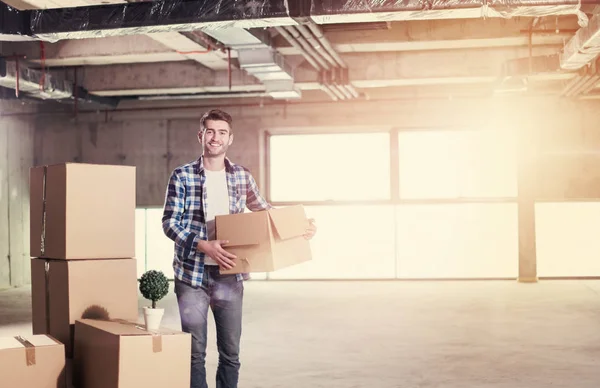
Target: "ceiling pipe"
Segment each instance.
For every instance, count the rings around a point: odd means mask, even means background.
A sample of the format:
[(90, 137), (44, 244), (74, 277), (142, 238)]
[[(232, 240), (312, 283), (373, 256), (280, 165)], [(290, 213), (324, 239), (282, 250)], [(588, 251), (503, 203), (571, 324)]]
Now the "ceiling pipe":
[(585, 75), (579, 75), (571, 80), (565, 87), (560, 94), (561, 97), (568, 97), (572, 90), (576, 90), (580, 88), (583, 83), (587, 80), (587, 76)]
[(275, 28), (277, 32), (283, 36), (292, 46), (298, 50), (311, 66), (318, 70), (322, 69), (320, 65), (307, 53), (298, 41), (281, 26), (276, 26)]
[(324, 37), (322, 30), (319, 26), (314, 23), (308, 23), (307, 25), (311, 32), (312, 32), (319, 42), (324, 48), (330, 54), (340, 67), (347, 68), (347, 66), (337, 52), (331, 45), (329, 41)]
[[(304, 26), (300, 26), (296, 27), (302, 32), (303, 30), (307, 34), (311, 33), (316, 39), (321, 49), (320, 53), (325, 53), (326, 58), (331, 58), (333, 66), (347, 70), (347, 66), (346, 64), (324, 35), (321, 28), (313, 22), (309, 22)], [(340, 86), (345, 90), (344, 94), (348, 96), (348, 98), (358, 98), (359, 94), (349, 80), (347, 80)]]
[(339, 99), (331, 90), (327, 85), (321, 83), (320, 85), (320, 89), (326, 93), (332, 100), (336, 101), (340, 100)]
[[(275, 28), (277, 32), (281, 34), (292, 46), (298, 49), (301, 54), (313, 68), (320, 72), (327, 69), (318, 62), (306, 51), (301, 43), (301, 36), (300, 41), (296, 38), (283, 27), (279, 26), (273, 28)], [(333, 89), (331, 86), (324, 83), (321, 83), (320, 87), (332, 100), (336, 101), (340, 99), (339, 95), (333, 91)], [(343, 99), (343, 96), (340, 98)]]
[(330, 63), (332, 67), (336, 67), (339, 65), (332, 56), (328, 53), (326, 49), (313, 35), (304, 25), (299, 25), (294, 27), (299, 31), (302, 36), (314, 49), (317, 52), (328, 62)]
[(330, 69), (330, 65), (325, 61), (305, 39), (303, 39), (299, 32), (291, 26), (284, 26), (283, 28), (287, 30), (302, 46), (308, 54), (309, 53), (316, 60), (323, 69)]

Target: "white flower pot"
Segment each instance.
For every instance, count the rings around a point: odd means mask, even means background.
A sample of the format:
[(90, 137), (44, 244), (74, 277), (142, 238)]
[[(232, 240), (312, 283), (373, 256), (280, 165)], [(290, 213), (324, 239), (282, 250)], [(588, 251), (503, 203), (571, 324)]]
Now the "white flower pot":
[(164, 314), (164, 309), (160, 308), (156, 308), (144, 307), (144, 318), (145, 322), (146, 330), (151, 331), (158, 331), (160, 327), (161, 321)]

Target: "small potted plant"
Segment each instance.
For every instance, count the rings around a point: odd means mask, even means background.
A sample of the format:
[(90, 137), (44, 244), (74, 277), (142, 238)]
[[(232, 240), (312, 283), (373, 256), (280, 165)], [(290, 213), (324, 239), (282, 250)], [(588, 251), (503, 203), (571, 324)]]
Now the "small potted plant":
[(142, 275), (139, 281), (139, 289), (143, 297), (153, 302), (152, 303), (151, 307), (144, 307), (144, 317), (146, 329), (155, 331), (159, 329), (162, 318), (164, 314), (164, 309), (160, 308), (156, 308), (156, 302), (160, 300), (169, 293), (169, 284), (168, 280), (162, 271), (150, 270)]

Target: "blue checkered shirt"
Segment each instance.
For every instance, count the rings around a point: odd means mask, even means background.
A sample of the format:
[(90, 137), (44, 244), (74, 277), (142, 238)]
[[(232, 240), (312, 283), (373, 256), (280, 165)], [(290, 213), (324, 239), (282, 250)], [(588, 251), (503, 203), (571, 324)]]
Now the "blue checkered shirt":
[[(204, 272), (204, 262), (205, 254), (197, 249), (197, 245), (200, 240), (207, 240), (208, 233), (205, 218), (207, 210), (207, 191), (203, 190), (206, 179), (203, 164), (203, 157), (177, 168), (171, 174), (167, 189), (162, 220), (163, 230), (167, 237), (174, 241), (175, 250), (173, 264), (175, 277), (179, 280), (195, 287), (201, 285)], [(226, 158), (225, 163), (229, 197), (229, 214), (243, 213), (246, 207), (252, 211), (258, 211), (270, 209), (271, 205), (261, 196), (256, 183), (249, 170), (241, 166), (234, 164)], [(247, 274), (238, 274), (236, 280), (240, 281), (249, 278)]]

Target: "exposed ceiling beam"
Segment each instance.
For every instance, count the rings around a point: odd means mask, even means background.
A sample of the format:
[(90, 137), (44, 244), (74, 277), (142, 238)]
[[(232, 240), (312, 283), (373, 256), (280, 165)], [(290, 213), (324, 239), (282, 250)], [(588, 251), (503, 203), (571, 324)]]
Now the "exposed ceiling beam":
[[(392, 24), (389, 30), (331, 32), (324, 34), (337, 52), (417, 51), (524, 46), (529, 45), (529, 36), (524, 31), (528, 28), (530, 21), (522, 19), (488, 19), (490, 20), (412, 21)], [(177, 51), (191, 51), (195, 48), (201, 50), (205, 47), (176, 32), (155, 33), (156, 40), (144, 35), (137, 35), (60, 41), (56, 43), (45, 43), (45, 66), (71, 66), (183, 61), (190, 59), (188, 55), (180, 55)], [(536, 27), (532, 40), (533, 46), (554, 45), (558, 50), (573, 33), (577, 26), (576, 17), (558, 18), (558, 26), (554, 18)], [(15, 43), (7, 42), (3, 44), (3, 53), (18, 52), (27, 56), (31, 62), (40, 63), (40, 42), (29, 42)], [(226, 61), (223, 53), (215, 52), (210, 54), (199, 54), (195, 56), (203, 63), (215, 59), (213, 68), (225, 68)], [(299, 51), (287, 43), (281, 36), (277, 36), (273, 43), (282, 55), (299, 55)], [(216, 37), (226, 28), (210, 32)], [(232, 49), (232, 58), (237, 58), (237, 51)], [(168, 39), (176, 35), (177, 40)], [(184, 38), (186, 42), (178, 42)]]
[[(326, 36), (336, 51), (341, 52), (409, 51), (416, 50), (446, 50), (450, 49), (525, 46), (529, 45), (529, 36), (528, 31), (531, 21), (523, 18), (515, 19), (489, 19), (417, 21), (397, 22), (391, 23), (389, 29), (340, 31), (326, 32)], [(534, 45), (553, 45), (562, 46), (574, 33), (579, 28), (576, 17), (561, 17), (545, 24), (537, 26), (530, 42)], [(284, 55), (295, 54), (297, 50), (292, 47), (280, 47), (279, 49)], [(280, 38), (275, 42), (279, 46), (284, 46), (284, 40)]]
[[(469, 50), (458, 52), (443, 52), (378, 53), (369, 55), (347, 54), (341, 56), (349, 67), (349, 79), (356, 88), (369, 88), (399, 86), (447, 84), (492, 83), (502, 75), (503, 65), (507, 60), (526, 57), (528, 53), (527, 49), (510, 49)], [(86, 68), (83, 84), (88, 90), (99, 95), (174, 94), (212, 92), (225, 92), (229, 90), (227, 71), (212, 71), (190, 61), (171, 63), (104, 66)], [(235, 70), (232, 74), (232, 91), (246, 92), (265, 91), (264, 86), (243, 71)], [(319, 74), (313, 69), (298, 67), (294, 75), (296, 85), (303, 90), (319, 90)], [(574, 75), (562, 73), (550, 72), (546, 74), (531, 74), (532, 78), (551, 80), (569, 78)], [(549, 55), (555, 51), (547, 48), (534, 48), (533, 55)]]
[(181, 33), (174, 31), (163, 32), (148, 34), (147, 36), (154, 40), (171, 49), (177, 54), (186, 59), (193, 60), (213, 70), (226, 69), (228, 68), (227, 54), (217, 50), (213, 50), (206, 45), (199, 42)]

